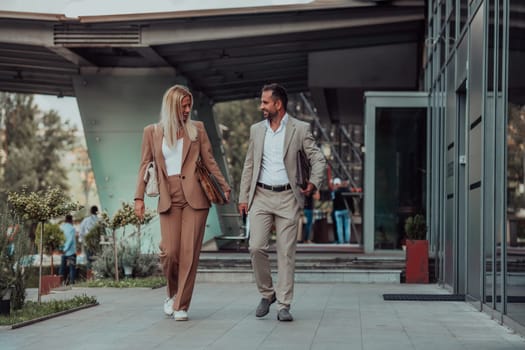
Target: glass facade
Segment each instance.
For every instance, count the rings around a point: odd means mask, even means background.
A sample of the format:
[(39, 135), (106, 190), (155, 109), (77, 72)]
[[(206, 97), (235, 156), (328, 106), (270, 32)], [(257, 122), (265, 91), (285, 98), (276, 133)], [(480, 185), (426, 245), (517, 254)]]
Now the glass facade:
[(509, 8), (508, 75), (507, 114), (507, 210), (508, 230), (504, 241), (498, 242), (506, 245), (506, 265), (505, 286), (506, 314), (514, 320), (525, 325), (525, 70), (524, 66), (525, 58), (525, 14), (522, 0), (509, 0)]
[(439, 237), (434, 247), (438, 253), (439, 281), (453, 292), (467, 295), (467, 299), (499, 320), (511, 323), (525, 331), (525, 56), (525, 15), (523, 0), (434, 0), (429, 2), (426, 48), (426, 86), (429, 92), (429, 130), (431, 158), (428, 165), (430, 184), (429, 220), (431, 233)]
[(417, 214), (425, 215), (426, 193), (425, 189), (426, 181), (425, 173), (426, 161), (426, 108), (377, 108), (376, 113), (375, 176), (375, 206), (374, 210), (375, 236), (374, 249), (401, 249), (404, 244), (404, 221), (410, 216)]

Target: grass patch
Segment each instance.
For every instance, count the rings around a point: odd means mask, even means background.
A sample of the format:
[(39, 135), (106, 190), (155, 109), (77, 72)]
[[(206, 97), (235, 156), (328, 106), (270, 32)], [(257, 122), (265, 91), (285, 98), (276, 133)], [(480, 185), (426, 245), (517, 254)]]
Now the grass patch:
[(83, 295), (81, 296), (76, 296), (68, 300), (53, 300), (40, 303), (31, 301), (27, 301), (22, 309), (12, 311), (9, 316), (5, 315), (0, 315), (0, 325), (7, 326), (29, 321), (50, 315), (84, 306), (97, 304), (96, 298), (92, 296)]
[(100, 288), (104, 287), (117, 288), (153, 288), (151, 289), (160, 288), (166, 286), (166, 278), (159, 276), (150, 276), (152, 277), (136, 278), (127, 278), (123, 279), (118, 282), (112, 279), (99, 279), (75, 284), (75, 287), (81, 287)]

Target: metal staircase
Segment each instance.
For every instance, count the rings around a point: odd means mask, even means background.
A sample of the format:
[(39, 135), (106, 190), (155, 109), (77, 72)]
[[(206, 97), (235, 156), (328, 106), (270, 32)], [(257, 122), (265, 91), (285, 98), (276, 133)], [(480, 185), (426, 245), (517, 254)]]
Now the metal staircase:
[(348, 181), (350, 191), (348, 195), (353, 202), (354, 210), (351, 223), (352, 231), (357, 233), (357, 243), (363, 244), (362, 233), (363, 167), (362, 149), (364, 145), (363, 125), (343, 124), (339, 123), (324, 127), (321, 122), (309, 99), (301, 92), (300, 97), (309, 115), (309, 119), (312, 124), (312, 132), (325, 156), (330, 170), (332, 179), (338, 177)]
[(312, 125), (312, 131), (325, 155), (329, 166), (332, 172), (332, 177), (339, 177), (349, 181), (351, 187), (355, 189), (361, 189), (363, 186), (362, 176), (363, 162), (361, 155), (362, 152), (361, 147), (363, 144), (362, 129), (362, 125), (342, 124), (331, 124), (328, 128), (322, 125), (311, 103), (305, 95), (301, 92), (300, 96), (304, 105), (308, 111)]
[[(312, 127), (312, 132), (325, 156), (333, 178), (338, 177), (349, 182), (351, 193), (351, 198), (354, 202), (354, 220), (352, 220), (352, 232), (360, 232), (362, 200), (363, 176), (362, 178), (363, 166), (362, 152), (363, 138), (363, 125), (341, 124), (332, 124), (328, 127), (323, 126), (309, 99), (302, 92), (297, 102), (304, 106), (304, 113), (297, 113), (298, 118), (311, 123)], [(226, 208), (221, 208), (220, 215), (225, 227), (224, 234), (214, 238), (221, 250), (231, 248), (229, 242), (235, 243), (235, 250), (239, 250), (247, 245), (249, 233), (246, 227), (246, 221), (242, 219), (231, 205)], [(329, 186), (321, 189), (327, 190)], [(362, 239), (357, 240), (362, 244)]]

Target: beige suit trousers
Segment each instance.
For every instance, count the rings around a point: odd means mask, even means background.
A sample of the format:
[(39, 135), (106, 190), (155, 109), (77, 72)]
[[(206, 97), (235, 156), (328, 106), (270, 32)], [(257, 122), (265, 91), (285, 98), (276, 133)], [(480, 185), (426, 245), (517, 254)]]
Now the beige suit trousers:
[(179, 175), (168, 176), (171, 199), (171, 208), (166, 212), (160, 214), (161, 237), (160, 248), (160, 261), (167, 280), (167, 293), (169, 298), (176, 295), (173, 306), (174, 310), (188, 310), (190, 305), (195, 282), (201, 247), (205, 229), (205, 225), (209, 209), (194, 209), (189, 206), (183, 194), (181, 181), (183, 181)]
[[(275, 291), (279, 309), (290, 307), (293, 297), (297, 227), (299, 216), (299, 205), (292, 190), (277, 192), (257, 187), (252, 205), (249, 212), (250, 232), (249, 247), (255, 279), (258, 289), (263, 297), (269, 299)], [(276, 234), (277, 265), (278, 269), (277, 282), (274, 289), (271, 273), (271, 269), (268, 252), (270, 236), (274, 227)]]

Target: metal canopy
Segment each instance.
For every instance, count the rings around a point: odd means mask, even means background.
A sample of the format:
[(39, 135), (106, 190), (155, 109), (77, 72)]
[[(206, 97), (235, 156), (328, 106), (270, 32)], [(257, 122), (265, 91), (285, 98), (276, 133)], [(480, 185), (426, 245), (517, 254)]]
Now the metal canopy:
[(247, 98), (257, 96), (262, 85), (270, 81), (278, 81), (284, 84), (290, 92), (308, 91), (308, 59), (309, 53), (402, 43), (417, 43), (413, 55), (420, 58), (423, 50), (425, 11), (424, 1), (394, 1), (386, 2), (366, 1), (322, 0), (302, 5), (239, 9), (181, 12), (173, 13), (66, 18), (61, 15), (41, 15), (0, 12), (0, 91), (75, 96), (71, 77), (79, 75), (85, 70), (101, 69), (170, 67), (188, 79), (192, 88), (200, 91), (216, 102)]

